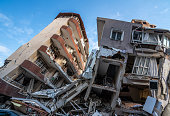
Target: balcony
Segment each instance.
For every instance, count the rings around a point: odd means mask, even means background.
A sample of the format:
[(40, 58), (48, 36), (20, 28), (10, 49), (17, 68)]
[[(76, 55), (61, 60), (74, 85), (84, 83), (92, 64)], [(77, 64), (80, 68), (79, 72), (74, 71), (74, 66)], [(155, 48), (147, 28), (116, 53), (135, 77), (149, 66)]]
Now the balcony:
[(170, 39), (169, 39), (167, 34), (169, 33), (162, 34), (165, 32), (163, 31), (162, 30), (158, 32), (158, 30), (154, 29), (150, 30), (152, 29), (147, 29), (149, 30), (139, 30), (141, 31), (137, 30), (133, 30), (132, 35), (132, 41), (131, 41), (132, 43), (145, 44), (154, 45), (158, 45), (163, 47), (168, 48), (170, 47)]
[(9, 82), (5, 81), (4, 79), (0, 79), (0, 83), (1, 85), (0, 89), (0, 93), (5, 95), (8, 96), (13, 97), (17, 97), (24, 98), (24, 96), (20, 94), (19, 93), (19, 92), (21, 88), (18, 87), (14, 85)]
[(82, 57), (81, 59), (81, 55), (78, 49), (78, 44), (77, 46), (78, 42), (75, 38), (70, 27), (66, 26), (62, 26), (61, 29), (62, 36), (63, 36), (65, 41), (67, 45), (69, 45), (74, 49), (76, 58), (77, 58), (78, 64), (81, 70), (82, 69), (83, 71), (84, 67), (84, 63)]
[(40, 54), (40, 55), (45, 62), (46, 62), (48, 66), (54, 68), (58, 70), (62, 77), (64, 77), (66, 81), (70, 83), (71, 82), (73, 81), (69, 78), (69, 77), (63, 70), (60, 66), (60, 65), (56, 63), (53, 61), (54, 57), (48, 52), (48, 47), (43, 45), (38, 49), (38, 51)]
[(26, 60), (20, 65), (21, 67), (22, 68), (30, 74), (37, 79), (42, 82), (44, 82), (44, 77), (41, 73), (41, 68), (40, 68), (36, 65), (30, 61)]
[(71, 67), (74, 73), (77, 73), (78, 69), (77, 67), (76, 69), (76, 64), (73, 60), (73, 57), (71, 53), (69, 52), (68, 51), (65, 45), (66, 45), (65, 41), (64, 40), (61, 36), (55, 34), (51, 37), (51, 41), (53, 42), (54, 47), (58, 48), (58, 50), (60, 53), (60, 55), (64, 56), (68, 61), (68, 63)]

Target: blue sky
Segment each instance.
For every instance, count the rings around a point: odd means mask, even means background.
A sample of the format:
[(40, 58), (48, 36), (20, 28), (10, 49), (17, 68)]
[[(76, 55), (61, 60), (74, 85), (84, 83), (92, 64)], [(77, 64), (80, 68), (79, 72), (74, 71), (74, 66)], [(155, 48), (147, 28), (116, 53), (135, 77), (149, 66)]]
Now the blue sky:
[(131, 21), (131, 19), (142, 19), (146, 20), (152, 24), (156, 24), (158, 28), (163, 28), (170, 29), (170, 0), (0, 0), (0, 66), (2, 66), (5, 59), (11, 54), (19, 47), (30, 40), (43, 29), (54, 20), (55, 17), (61, 12), (72, 12), (79, 13), (82, 17), (90, 44), (90, 50), (97, 47), (97, 28), (96, 17), (102, 17), (114, 19), (118, 19), (126, 21)]

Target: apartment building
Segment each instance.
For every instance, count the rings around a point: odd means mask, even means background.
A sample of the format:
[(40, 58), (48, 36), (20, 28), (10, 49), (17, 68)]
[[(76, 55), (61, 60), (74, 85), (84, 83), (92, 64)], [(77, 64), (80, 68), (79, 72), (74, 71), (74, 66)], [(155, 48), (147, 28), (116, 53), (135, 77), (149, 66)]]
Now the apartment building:
[(0, 93), (7, 96), (14, 97), (26, 97), (30, 93), (35, 92), (44, 88), (58, 88), (66, 84), (68, 84), (79, 78), (79, 74), (80, 75), (84, 69), (85, 65), (89, 52), (89, 44), (83, 22), (79, 14), (73, 13), (59, 13), (55, 19), (45, 28), (28, 42), (19, 48), (10, 56), (6, 59), (4, 65), (0, 69), (0, 82), (1, 84)]
[[(97, 18), (98, 41), (99, 49), (99, 53), (104, 51), (105, 55), (104, 53), (101, 58), (99, 54), (98, 57), (100, 59), (104, 57), (110, 60), (120, 60), (116, 62), (124, 61), (124, 64), (122, 69), (123, 73), (122, 76), (115, 78), (113, 75), (108, 77), (113, 77), (111, 82), (115, 82), (119, 77), (120, 83), (115, 92), (119, 95), (114, 94), (118, 99), (118, 95), (122, 100), (143, 103), (147, 100), (148, 95), (154, 98), (160, 103), (163, 109), (169, 102), (169, 91), (168, 93), (169, 86), (170, 64), (170, 56), (169, 52), (170, 48), (170, 30), (164, 29), (156, 28), (156, 25), (151, 24), (144, 20), (140, 20), (134, 19), (130, 22), (127, 22), (118, 20), (103, 18)], [(110, 71), (110, 66), (108, 67), (103, 67), (106, 72), (103, 77), (104, 81)], [(112, 68), (113, 74), (114, 72), (115, 68)], [(98, 72), (100, 69), (100, 65), (98, 69)], [(125, 54), (124, 56), (121, 54)], [(105, 62), (100, 62), (103, 63)]]
[[(1, 82), (0, 94), (6, 95), (6, 97), (0, 97), (0, 99), (10, 97), (15, 110), (19, 111), (25, 114), (56, 115), (95, 115), (102, 116), (116, 115), (159, 116), (165, 116), (168, 114), (170, 105), (169, 100), (170, 74), (170, 30), (157, 28), (156, 26), (144, 20), (133, 19), (131, 22), (104, 18), (97, 18), (98, 43), (99, 49), (97, 50), (93, 50), (89, 56), (88, 50), (89, 44), (82, 20), (79, 14), (73, 13), (60, 13), (51, 24), (50, 24), (30, 41), (21, 47), (6, 60), (4, 66), (0, 68), (0, 84)], [(5, 104), (6, 108), (9, 104), (5, 102), (1, 107)], [(30, 111), (26, 111), (29, 107)]]

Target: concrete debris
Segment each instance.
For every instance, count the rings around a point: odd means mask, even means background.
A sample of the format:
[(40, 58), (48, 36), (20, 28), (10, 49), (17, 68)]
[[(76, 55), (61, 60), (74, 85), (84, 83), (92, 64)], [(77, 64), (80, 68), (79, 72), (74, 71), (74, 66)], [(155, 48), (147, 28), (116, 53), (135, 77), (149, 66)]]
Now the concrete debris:
[(168, 104), (165, 109), (162, 115), (163, 116), (168, 116), (170, 113), (170, 104)]
[(169, 55), (170, 43), (170, 30), (156, 28), (156, 26), (148, 23), (147, 21), (134, 19), (130, 22), (121, 21), (112, 19), (101, 18), (97, 18), (98, 41), (99, 49), (93, 50), (89, 56), (89, 44), (83, 22), (79, 14), (73, 13), (61, 13), (54, 19), (55, 20), (30, 41), (22, 46), (8, 58), (0, 69), (0, 108), (14, 110), (22, 113), (26, 115), (38, 115), (49, 116), (53, 115), (66, 116), (78, 115), (85, 116), (120, 116), (124, 115), (129, 116), (133, 115), (138, 116), (148, 116), (152, 115), (155, 116), (168, 115), (170, 111), (169, 99), (170, 77), (170, 59)]

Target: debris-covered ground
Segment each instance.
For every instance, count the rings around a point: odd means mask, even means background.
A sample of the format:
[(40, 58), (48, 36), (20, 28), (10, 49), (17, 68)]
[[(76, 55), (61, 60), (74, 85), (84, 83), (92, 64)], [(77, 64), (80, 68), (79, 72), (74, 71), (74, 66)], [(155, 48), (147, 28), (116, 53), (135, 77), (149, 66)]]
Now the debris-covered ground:
[(74, 115), (87, 116), (150, 116), (150, 115), (157, 116), (168, 116), (170, 113), (169, 95), (170, 71), (170, 54), (169, 50), (170, 44), (170, 30), (156, 28), (156, 26), (142, 20), (132, 20), (132, 22), (127, 22), (111, 19), (101, 18), (97, 18), (99, 50), (93, 50), (89, 56), (89, 45), (83, 22), (79, 14), (73, 13), (61, 13), (54, 19), (55, 20), (30, 41), (21, 47), (6, 60), (4, 66), (0, 68), (0, 86), (0, 114), (12, 115), (12, 113), (20, 115), (38, 115), (46, 116), (55, 115), (70, 116)]

